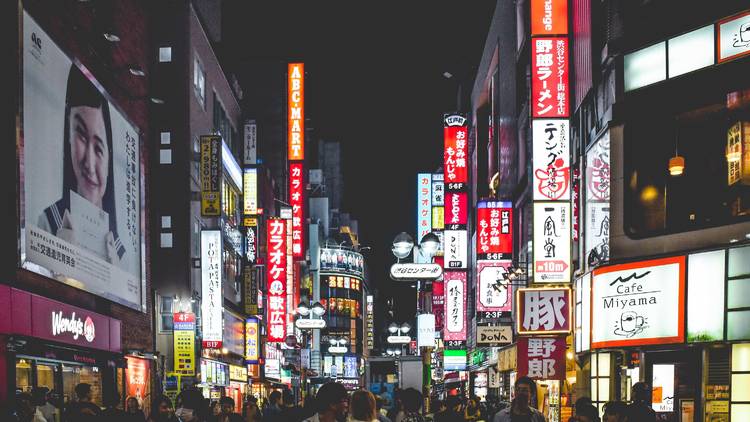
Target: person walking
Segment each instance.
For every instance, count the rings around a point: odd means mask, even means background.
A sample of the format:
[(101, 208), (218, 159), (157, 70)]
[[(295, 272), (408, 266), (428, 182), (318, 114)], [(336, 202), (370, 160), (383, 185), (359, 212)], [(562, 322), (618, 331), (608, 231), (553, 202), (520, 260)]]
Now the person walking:
[(315, 401), (317, 405), (317, 413), (305, 420), (305, 422), (345, 422), (347, 416), (349, 404), (349, 398), (346, 389), (342, 384), (335, 382), (328, 382), (320, 387), (316, 395)]
[(206, 412), (202, 409), (203, 405), (203, 397), (201, 392), (197, 388), (193, 387), (182, 391), (177, 397), (177, 401), (175, 415), (179, 420), (181, 422), (205, 422)]
[(268, 398), (268, 403), (266, 407), (263, 412), (263, 422), (279, 422), (283, 421), (280, 418), (282, 412), (281, 403), (282, 396), (280, 391), (276, 390), (271, 392)]
[(46, 422), (57, 422), (56, 417), (57, 412), (57, 408), (53, 404), (49, 402), (47, 396), (50, 390), (46, 387), (36, 387), (32, 389), (32, 397), (34, 401), (34, 404), (39, 412), (41, 413)]
[(605, 404), (603, 409), (604, 411), (603, 422), (631, 422), (628, 414), (628, 406), (624, 402), (618, 401), (613, 401)]
[(631, 391), (632, 402), (628, 407), (628, 413), (632, 421), (643, 422), (656, 422), (656, 414), (651, 405), (651, 388), (646, 382), (638, 382), (632, 386)]
[(374, 396), (371, 392), (364, 390), (357, 390), (351, 396), (349, 408), (350, 411), (349, 422), (378, 422), (378, 416), (376, 400)]
[(219, 413), (214, 419), (215, 422), (243, 422), (242, 417), (238, 414), (234, 412), (235, 402), (233, 398), (227, 396), (223, 396), (219, 401)]
[(422, 416), (420, 411), (422, 406), (422, 394), (417, 390), (413, 388), (408, 388), (402, 392), (402, 399), (404, 411), (404, 415), (403, 422), (426, 422), (425, 418)]
[(262, 414), (258, 406), (256, 397), (251, 395), (248, 399), (246, 403), (244, 412), (245, 414), (245, 422), (260, 422), (262, 419)]
[(452, 422), (463, 421), (463, 415), (461, 411), (461, 403), (459, 398), (455, 396), (449, 396), (445, 401), (443, 405), (441, 410), (436, 413), (434, 417), (434, 422)]
[(599, 419), (597, 408), (590, 404), (583, 404), (578, 406), (576, 410), (576, 422), (600, 422), (600, 417)]
[(128, 422), (146, 422), (144, 413), (141, 409), (137, 397), (131, 396), (126, 399), (126, 417), (124, 420)]
[(515, 393), (515, 398), (510, 407), (502, 410), (495, 415), (493, 422), (516, 422), (520, 421), (529, 422), (546, 422), (546, 418), (536, 409), (530, 406), (533, 395), (536, 390), (536, 386), (533, 380), (525, 376), (517, 379), (514, 387)]
[(469, 400), (464, 413), (464, 417), (465, 421), (471, 422), (475, 422), (481, 420), (481, 411), (478, 398), (477, 397), (473, 397), (469, 399)]
[(99, 422), (102, 413), (100, 408), (92, 402), (92, 389), (90, 384), (84, 383), (78, 383), (74, 389), (76, 400), (68, 403), (63, 420), (65, 422)]
[(172, 402), (169, 397), (165, 396), (161, 396), (158, 400), (155, 401), (150, 415), (149, 414), (148, 422), (179, 422), (177, 417), (175, 415), (175, 410), (173, 406)]

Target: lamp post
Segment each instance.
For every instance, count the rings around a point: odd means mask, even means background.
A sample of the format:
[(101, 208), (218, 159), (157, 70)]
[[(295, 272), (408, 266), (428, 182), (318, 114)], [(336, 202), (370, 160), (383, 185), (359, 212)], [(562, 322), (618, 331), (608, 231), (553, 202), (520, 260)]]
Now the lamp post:
[[(309, 345), (310, 341), (307, 334), (309, 330), (318, 330), (326, 327), (326, 322), (322, 317), (325, 313), (325, 307), (316, 301), (310, 305), (303, 300), (298, 305), (294, 312), (299, 316), (295, 322), (295, 326), (301, 330), (303, 335), (303, 345)], [(304, 346), (300, 348), (300, 367), (301, 387), (306, 396), (306, 367), (303, 365), (302, 350)], [(308, 347), (311, 356), (312, 348)]]

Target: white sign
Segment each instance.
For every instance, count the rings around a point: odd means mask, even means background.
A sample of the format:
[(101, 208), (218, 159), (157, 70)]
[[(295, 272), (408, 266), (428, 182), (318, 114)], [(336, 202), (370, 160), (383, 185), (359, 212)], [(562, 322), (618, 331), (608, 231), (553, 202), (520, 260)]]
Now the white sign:
[(684, 289), (685, 257), (681, 256), (599, 268), (593, 271), (592, 291), (591, 348), (635, 346), (684, 342)]
[(535, 119), (533, 123), (533, 177), (534, 181), (533, 192), (533, 199), (545, 201), (570, 200), (571, 184), (570, 155), (569, 148), (569, 121), (558, 119)]
[(465, 290), (466, 284), (466, 274), (459, 272), (448, 272), (445, 276), (445, 311), (444, 320), (445, 334), (444, 336), (445, 340), (466, 340), (466, 323), (465, 319), (466, 315), (466, 294)]
[(590, 265), (595, 265), (605, 262), (609, 260), (609, 244), (610, 222), (610, 206), (608, 202), (587, 202), (586, 207), (585, 236), (586, 262)]
[(221, 279), (222, 271), (221, 259), (222, 253), (221, 232), (217, 230), (203, 230), (201, 234), (201, 259), (202, 297), (201, 306), (202, 332), (204, 345), (208, 343), (217, 348), (221, 348), (223, 329), (223, 295)]
[(58, 312), (52, 311), (52, 335), (56, 337), (57, 336), (66, 333), (72, 334), (72, 339), (77, 340), (79, 336), (83, 335), (87, 342), (91, 343), (95, 338), (95, 326), (91, 317), (86, 317), (85, 322), (73, 312), (69, 318), (65, 318), (62, 311)]
[(718, 23), (719, 62), (723, 62), (745, 55), (750, 54), (750, 11), (737, 16), (733, 17)]
[(674, 411), (675, 392), (675, 366), (672, 364), (654, 364), (652, 374), (652, 384), (653, 388), (652, 401), (652, 407), (655, 412), (665, 412), (669, 413)]
[(503, 277), (503, 274), (507, 273), (507, 267), (511, 265), (511, 261), (506, 260), (502, 261), (477, 261), (478, 281), (478, 296), (477, 311), (493, 311), (510, 312), (512, 309), (511, 292), (512, 289), (508, 280)]
[(431, 201), (433, 207), (440, 206), (444, 206), (445, 196), (444, 182), (443, 181), (444, 176), (441, 172), (437, 174), (432, 174), (432, 178)]
[(435, 280), (442, 276), (443, 272), (443, 268), (439, 264), (431, 263), (422, 264), (408, 263), (397, 263), (392, 265), (390, 271), (390, 275), (393, 280)]
[(248, 215), (254, 215), (258, 214), (258, 196), (257, 173), (257, 168), (245, 168), (243, 176), (243, 214)]
[[(327, 350), (331, 353), (346, 353), (348, 350), (348, 348), (344, 346), (330, 346)], [(332, 373), (335, 374), (335, 370), (336, 366), (334, 364), (332, 367)]]
[(411, 342), (411, 338), (410, 336), (406, 336), (398, 335), (400, 336), (392, 335), (387, 337), (387, 342), (393, 344), (407, 344)]
[(280, 367), (280, 361), (277, 359), (265, 359), (265, 365), (263, 365), (265, 376), (270, 378), (279, 379), (281, 378)]
[(255, 120), (247, 120), (244, 126), (244, 142), (245, 146), (244, 163), (246, 165), (255, 165), (257, 162), (257, 125)]
[(420, 314), (417, 318), (417, 347), (433, 347), (435, 343), (435, 314)]
[(300, 329), (321, 329), (326, 327), (326, 321), (322, 319), (314, 319), (300, 318), (295, 323), (296, 327)]
[(584, 246), (585, 250), (584, 263), (587, 267), (609, 261), (609, 225), (610, 219), (609, 208), (611, 178), (610, 167), (610, 139), (608, 131), (586, 152), (585, 189), (585, 210), (584, 225), (585, 239)]
[(489, 366), (488, 369), (488, 387), (491, 388), (499, 388), (500, 386), (500, 372), (494, 367), (496, 366)]
[(535, 283), (570, 283), (571, 243), (571, 215), (569, 202), (535, 202), (534, 207), (534, 232), (533, 251), (534, 259), (533, 274)]
[(444, 262), (444, 267), (447, 269), (463, 269), (467, 268), (467, 231), (463, 230), (444, 230), (445, 241)]
[(484, 346), (491, 347), (507, 344), (511, 344), (513, 339), (512, 326), (476, 326), (476, 334), (477, 346), (484, 347)]

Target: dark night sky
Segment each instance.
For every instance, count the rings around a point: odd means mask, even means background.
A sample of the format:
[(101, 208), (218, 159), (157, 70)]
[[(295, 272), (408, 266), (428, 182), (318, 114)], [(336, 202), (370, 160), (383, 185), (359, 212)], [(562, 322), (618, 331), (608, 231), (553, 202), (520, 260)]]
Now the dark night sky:
[[(390, 251), (391, 240), (402, 230), (414, 234), (416, 225), (416, 172), (435, 171), (442, 163), (442, 113), (455, 110), (457, 82), (443, 78), (443, 71), (469, 74), (463, 88), (473, 86), (473, 76), (480, 59), (495, 4), (495, 0), (469, 0), (437, 1), (409, 0), (366, 2), (364, 1), (316, 1), (230, 2), (224, 8), (224, 46), (230, 46), (231, 55), (224, 54), (226, 59), (252, 63), (257, 59), (303, 60), (306, 64), (306, 114), (320, 138), (341, 141), (344, 149), (344, 199), (342, 208), (358, 218), (361, 244), (374, 248), (367, 257), (372, 270), (372, 283), (381, 291), (381, 297), (396, 296), (396, 319), (401, 321), (413, 318), (415, 308), (414, 289), (397, 285), (388, 278), (388, 268), (395, 260)], [(254, 95), (245, 88), (245, 95)]]

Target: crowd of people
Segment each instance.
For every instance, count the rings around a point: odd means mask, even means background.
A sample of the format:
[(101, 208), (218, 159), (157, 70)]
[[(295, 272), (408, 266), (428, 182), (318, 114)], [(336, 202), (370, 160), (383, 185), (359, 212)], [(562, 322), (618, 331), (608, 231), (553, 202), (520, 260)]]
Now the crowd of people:
[[(47, 389), (36, 389), (29, 393), (17, 393), (13, 408), (2, 420), (12, 422), (547, 422), (546, 417), (532, 405), (536, 389), (535, 382), (526, 376), (516, 380), (514, 388), (515, 396), (512, 402), (506, 405), (491, 396), (484, 403), (473, 397), (465, 402), (458, 397), (450, 396), (444, 401), (433, 401), (430, 412), (424, 412), (422, 393), (412, 388), (398, 391), (389, 410), (384, 409), (384, 401), (367, 390), (357, 390), (350, 394), (341, 383), (330, 382), (321, 386), (316, 395), (298, 404), (289, 390), (272, 392), (261, 406), (253, 395), (245, 401), (242, 414), (235, 413), (235, 401), (228, 396), (215, 401), (204, 398), (200, 390), (193, 387), (178, 394), (175, 406), (167, 395), (156, 399), (147, 415), (135, 397), (128, 397), (122, 410), (118, 399), (110, 400), (103, 409), (92, 402), (92, 390), (89, 384), (78, 384), (75, 388), (75, 398), (60, 409), (49, 401)], [(633, 403), (611, 402), (604, 405), (602, 417), (589, 398), (581, 398), (576, 401), (572, 416), (567, 422), (656, 422), (656, 415), (649, 404), (650, 390), (646, 383), (636, 383), (632, 389)]]

